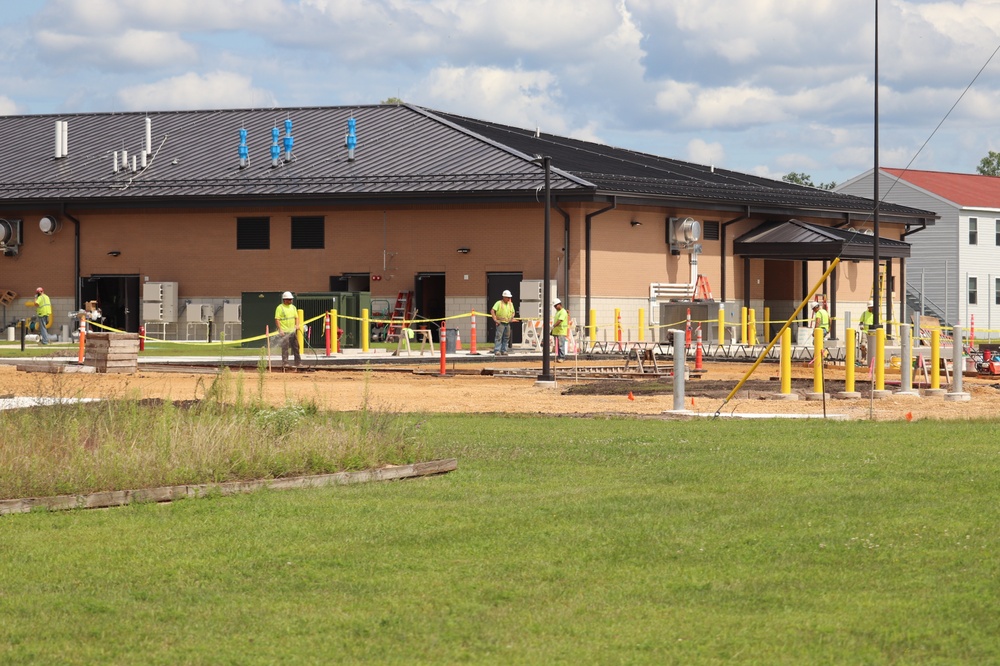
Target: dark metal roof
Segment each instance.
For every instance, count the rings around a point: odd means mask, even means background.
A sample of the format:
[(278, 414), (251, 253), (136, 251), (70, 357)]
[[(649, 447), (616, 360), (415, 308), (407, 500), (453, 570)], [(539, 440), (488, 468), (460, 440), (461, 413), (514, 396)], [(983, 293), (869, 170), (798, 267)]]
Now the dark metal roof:
[[(857, 230), (833, 228), (815, 225), (793, 219), (786, 222), (767, 222), (735, 239), (733, 245), (733, 254), (749, 258), (774, 258), (792, 260), (831, 260), (839, 256), (842, 260), (871, 260), (873, 256), (874, 236)], [(880, 256), (884, 258), (908, 258), (910, 254), (910, 243), (881, 237), (879, 242)]]
[[(545, 154), (552, 156), (552, 164), (595, 185), (599, 192), (641, 194), (687, 201), (708, 201), (739, 205), (767, 206), (777, 208), (867, 214), (873, 210), (873, 200), (734, 171), (543, 133), (435, 111), (436, 115), (528, 155)], [(880, 216), (925, 220), (931, 224), (936, 216), (933, 212), (883, 202), (879, 208)]]
[[(0, 206), (66, 202), (157, 204), (217, 201), (241, 203), (270, 200), (346, 199), (364, 201), (482, 198), (534, 202), (544, 181), (542, 169), (531, 161), (537, 153), (552, 156), (552, 189), (558, 196), (592, 200), (614, 196), (686, 206), (742, 206), (804, 214), (863, 215), (871, 209), (871, 200), (583, 141), (534, 132), (407, 105), (374, 105), (370, 106), (17, 116), (0, 116), (0, 144), (14, 147), (0, 170)], [(141, 153), (146, 117), (152, 121), (152, 152), (146, 169), (112, 171), (114, 152), (126, 149), (130, 156)], [(271, 167), (271, 128), (278, 127), (283, 138), (285, 118), (293, 120), (294, 160)], [(879, 210), (890, 222), (932, 222), (934, 213), (883, 203)], [(68, 121), (68, 157), (54, 158), (54, 129), (56, 120)], [(349, 162), (345, 145), (348, 118), (354, 117), (357, 125), (356, 159)], [(251, 166), (241, 170), (238, 156), (239, 128), (247, 128)]]

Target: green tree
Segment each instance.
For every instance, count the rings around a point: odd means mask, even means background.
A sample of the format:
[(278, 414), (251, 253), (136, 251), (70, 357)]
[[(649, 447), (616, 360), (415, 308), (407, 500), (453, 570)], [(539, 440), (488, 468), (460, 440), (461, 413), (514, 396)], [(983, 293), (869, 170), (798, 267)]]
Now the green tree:
[(389, 98), (380, 102), (382, 104), (395, 104), (397, 105), (405, 103), (404, 100), (398, 97), (389, 97)]
[(783, 181), (796, 184), (827, 190), (831, 190), (836, 186), (836, 182), (834, 181), (827, 183), (814, 184), (810, 175), (803, 172), (791, 172), (781, 177)]
[(993, 151), (989, 151), (988, 155), (981, 160), (977, 170), (979, 174), (991, 176), (1000, 176), (1000, 153)]

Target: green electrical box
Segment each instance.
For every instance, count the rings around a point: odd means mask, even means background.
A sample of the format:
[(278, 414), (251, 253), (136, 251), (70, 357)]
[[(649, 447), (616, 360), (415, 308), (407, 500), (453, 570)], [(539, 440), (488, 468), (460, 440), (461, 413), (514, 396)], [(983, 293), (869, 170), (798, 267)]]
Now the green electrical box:
[[(370, 292), (302, 292), (295, 295), (294, 305), (302, 310), (309, 334), (304, 340), (306, 347), (325, 350), (324, 314), (331, 309), (338, 309), (338, 327), (344, 331), (341, 341), (341, 348), (361, 348), (361, 317), (363, 308), (370, 311), (371, 303)], [(242, 331), (245, 338), (263, 335), (266, 327), (274, 329), (274, 311), (281, 302), (281, 292), (243, 292), (242, 297)], [(243, 343), (247, 347), (263, 347), (266, 343), (264, 339)]]

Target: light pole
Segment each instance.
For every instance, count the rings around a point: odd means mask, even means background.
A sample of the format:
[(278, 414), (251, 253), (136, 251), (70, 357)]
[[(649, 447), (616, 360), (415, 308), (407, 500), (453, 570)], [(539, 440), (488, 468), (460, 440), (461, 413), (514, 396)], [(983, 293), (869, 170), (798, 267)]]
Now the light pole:
[(544, 246), (543, 269), (543, 300), (542, 373), (538, 377), (538, 382), (555, 383), (555, 378), (551, 370), (550, 335), (550, 309), (551, 305), (550, 280), (550, 226), (551, 204), (551, 157), (538, 155), (532, 162), (541, 165), (544, 170), (545, 203), (544, 208)]

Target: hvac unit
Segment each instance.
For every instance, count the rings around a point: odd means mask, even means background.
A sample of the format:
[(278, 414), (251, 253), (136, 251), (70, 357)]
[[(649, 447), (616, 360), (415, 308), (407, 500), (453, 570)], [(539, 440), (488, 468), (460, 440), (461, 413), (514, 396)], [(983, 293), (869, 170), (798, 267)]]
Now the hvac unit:
[(207, 323), (213, 318), (214, 312), (214, 308), (209, 304), (192, 302), (186, 305), (184, 319), (186, 323)]
[[(543, 311), (544, 280), (521, 280), (520, 285), (520, 301), (518, 308), (520, 318), (527, 319), (543, 319), (544, 309)], [(550, 301), (558, 297), (556, 280), (550, 280)], [(551, 303), (546, 306), (551, 308)]]
[(225, 303), (223, 306), (223, 322), (228, 323), (239, 323), (242, 319), (242, 307), (240, 303)]
[(172, 323), (177, 321), (178, 312), (177, 293), (178, 282), (145, 282), (142, 287), (142, 321), (147, 322), (157, 322)]

